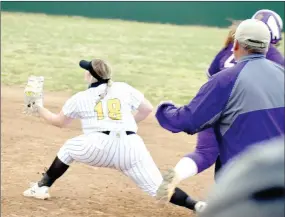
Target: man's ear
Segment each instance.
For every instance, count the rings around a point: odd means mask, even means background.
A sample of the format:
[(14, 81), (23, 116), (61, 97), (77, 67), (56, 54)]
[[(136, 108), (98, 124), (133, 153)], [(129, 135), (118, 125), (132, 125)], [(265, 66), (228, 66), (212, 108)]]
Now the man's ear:
[(239, 49), (239, 45), (240, 46), (238, 41), (236, 40), (235, 39), (233, 46), (233, 50), (236, 51)]

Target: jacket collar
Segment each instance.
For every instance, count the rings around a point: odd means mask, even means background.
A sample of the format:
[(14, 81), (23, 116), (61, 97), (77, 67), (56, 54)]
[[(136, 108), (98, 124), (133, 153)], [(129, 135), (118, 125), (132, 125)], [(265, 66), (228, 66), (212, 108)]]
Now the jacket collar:
[(251, 55), (244, 56), (240, 58), (237, 62), (242, 62), (250, 60), (255, 59), (265, 58), (265, 55), (263, 54), (249, 54)]

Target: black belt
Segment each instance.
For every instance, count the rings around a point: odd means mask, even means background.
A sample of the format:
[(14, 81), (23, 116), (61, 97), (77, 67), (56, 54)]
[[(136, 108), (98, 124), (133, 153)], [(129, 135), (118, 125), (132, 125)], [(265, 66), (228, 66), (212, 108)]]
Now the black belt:
[[(135, 134), (135, 132), (130, 131), (126, 131), (126, 134), (129, 135)], [(102, 133), (109, 135), (111, 131), (99, 131)]]

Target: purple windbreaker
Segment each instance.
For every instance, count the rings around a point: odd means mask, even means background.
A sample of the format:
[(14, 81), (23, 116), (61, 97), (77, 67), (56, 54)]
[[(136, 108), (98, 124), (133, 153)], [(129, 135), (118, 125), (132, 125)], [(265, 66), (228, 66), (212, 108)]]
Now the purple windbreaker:
[[(195, 151), (186, 155), (188, 157), (192, 159), (197, 165), (198, 169), (198, 173), (202, 172), (212, 166), (215, 162), (219, 154), (219, 146), (213, 127), (205, 130), (198, 133), (197, 140), (197, 145)], [(233, 57), (232, 47), (233, 49), (233, 43), (230, 43), (227, 47), (221, 50), (216, 56), (208, 69), (208, 73), (209, 77), (215, 74), (224, 69), (234, 66), (236, 62)], [(267, 53), (266, 58), (274, 62), (283, 66), (284, 68), (284, 56), (271, 44)]]
[[(187, 156), (193, 159), (196, 163), (198, 167), (198, 172), (201, 172), (206, 169), (210, 167), (216, 161), (217, 157), (219, 154), (219, 146), (220, 146), (213, 128), (209, 128), (205, 130), (198, 133), (198, 138), (196, 150), (192, 153), (188, 154)], [(223, 61), (228, 59), (226, 58), (222, 58), (223, 56), (222, 54), (230, 56), (229, 50), (231, 50), (231, 48), (229, 49), (223, 49), (216, 57), (211, 65), (209, 72), (214, 72), (215, 67), (220, 68), (218, 67), (225, 66), (225, 64), (222, 64), (218, 61)], [(279, 64), (283, 65), (284, 67), (284, 58), (278, 51), (275, 47), (271, 46), (270, 48), (270, 52), (267, 54), (266, 58), (273, 59)], [(227, 64), (229, 65), (231, 61), (228, 61)], [(219, 70), (217, 68), (216, 74)], [(231, 44), (230, 47), (232, 46)]]

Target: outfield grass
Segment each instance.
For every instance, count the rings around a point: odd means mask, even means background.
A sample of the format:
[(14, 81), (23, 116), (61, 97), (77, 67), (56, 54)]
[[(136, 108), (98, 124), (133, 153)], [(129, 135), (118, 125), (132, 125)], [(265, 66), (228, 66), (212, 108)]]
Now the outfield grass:
[(221, 48), (227, 33), (226, 29), (189, 26), (183, 26), (152, 24), (114, 20), (91, 19), (79, 17), (51, 16), (40, 14), (8, 13), (2, 11), (1, 16), (2, 25), (1, 44), (2, 54), (1, 75), (2, 83), (9, 85), (24, 85), (29, 75), (45, 75), (45, 88), (52, 91), (65, 90), (74, 92), (85, 89), (86, 85), (83, 81), (83, 71), (79, 68), (78, 63), (80, 59), (102, 58), (107, 59), (111, 64), (114, 71), (114, 80), (127, 82), (140, 90), (155, 103), (166, 99), (170, 99), (178, 103), (186, 103), (193, 97), (200, 86), (206, 81), (205, 72), (217, 51)]

